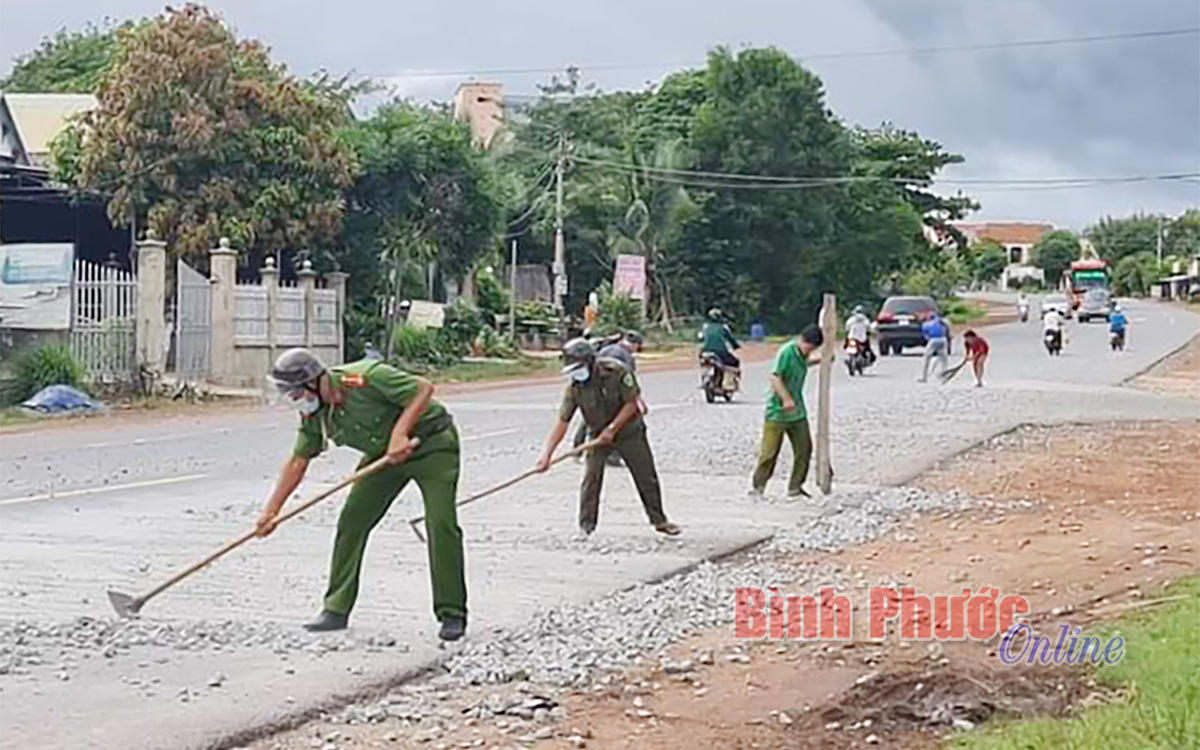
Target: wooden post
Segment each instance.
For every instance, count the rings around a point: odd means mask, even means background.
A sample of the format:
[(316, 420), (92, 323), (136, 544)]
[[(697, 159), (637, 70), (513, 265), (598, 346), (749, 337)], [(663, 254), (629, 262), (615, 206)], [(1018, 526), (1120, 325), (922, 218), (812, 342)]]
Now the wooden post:
[(832, 471), (830, 455), (830, 390), (835, 354), (835, 339), (837, 327), (836, 299), (834, 294), (825, 292), (819, 319), (819, 323), (824, 339), (819, 367), (818, 398), (818, 414), (815, 452), (816, 456), (816, 480), (818, 486), (824, 494), (829, 494), (832, 486)]

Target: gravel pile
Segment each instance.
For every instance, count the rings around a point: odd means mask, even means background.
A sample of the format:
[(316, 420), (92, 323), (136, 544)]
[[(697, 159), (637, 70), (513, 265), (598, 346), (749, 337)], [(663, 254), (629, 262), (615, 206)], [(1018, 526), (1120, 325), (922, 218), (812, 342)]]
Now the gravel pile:
[(65, 669), (82, 658), (102, 657), (108, 659), (127, 656), (137, 647), (154, 647), (186, 652), (216, 653), (243, 650), (268, 650), (277, 654), (304, 653), (316, 655), (359, 650), (371, 652), (393, 651), (404, 652), (409, 647), (397, 643), (395, 637), (380, 635), (359, 640), (347, 635), (314, 635), (280, 624), (231, 621), (202, 621), (183, 624), (160, 623), (152, 620), (80, 617), (66, 624), (45, 625), (24, 621), (0, 623), (0, 674), (28, 674), (31, 668), (42, 666)]
[[(552, 696), (560, 689), (581, 690), (609, 684), (615, 673), (635, 665), (660, 664), (667, 674), (685, 674), (693, 668), (692, 660), (664, 661), (663, 650), (692, 634), (732, 623), (735, 588), (742, 586), (762, 587), (787, 584), (809, 591), (826, 584), (845, 589), (851, 584), (834, 563), (795, 564), (795, 555), (817, 550), (831, 551), (888, 533), (914, 514), (933, 512), (953, 513), (979, 504), (970, 497), (955, 493), (935, 493), (908, 487), (841, 492), (816, 502), (821, 510), (778, 533), (769, 543), (731, 559), (702, 564), (688, 572), (657, 583), (635, 586), (583, 605), (560, 606), (538, 614), (524, 627), (471, 641), (445, 659), (439, 677), (400, 687), (382, 700), (350, 706), (326, 719), (343, 724), (378, 723), (396, 717), (407, 727), (446, 729), (465, 719), (506, 721), (506, 716), (533, 722), (532, 726), (562, 720)], [(495, 686), (497, 692), (465, 705), (447, 703), (469, 686)], [(693, 660), (709, 664), (715, 658), (746, 659), (745, 655), (700, 653)], [(513, 731), (528, 729), (518, 721), (512, 725)]]

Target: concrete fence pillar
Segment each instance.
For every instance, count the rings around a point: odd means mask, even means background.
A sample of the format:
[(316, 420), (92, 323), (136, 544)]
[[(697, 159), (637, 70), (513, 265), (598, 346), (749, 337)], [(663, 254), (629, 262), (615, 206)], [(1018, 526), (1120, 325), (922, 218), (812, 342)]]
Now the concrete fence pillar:
[(305, 347), (313, 348), (316, 324), (316, 294), (315, 296), (317, 274), (310, 260), (305, 260), (297, 274), (303, 300), (305, 327)]
[(136, 352), (137, 364), (155, 375), (160, 375), (165, 371), (168, 334), (164, 312), (166, 296), (166, 244), (148, 233), (148, 237), (137, 242), (137, 295), (136, 330)]
[(231, 247), (228, 238), (220, 238), (219, 247), (210, 250), (210, 273), (212, 298), (211, 311), (212, 352), (211, 360), (214, 379), (219, 382), (229, 382), (235, 377), (234, 366), (235, 328), (234, 322), (237, 261), (237, 251)]
[(329, 288), (335, 290), (337, 302), (336, 322), (337, 340), (337, 359), (339, 363), (345, 361), (345, 345), (344, 324), (347, 311), (346, 306), (346, 287), (348, 274), (340, 271), (335, 271), (324, 274)]
[(269, 256), (265, 260), (264, 266), (260, 270), (261, 282), (266, 291), (267, 303), (267, 337), (270, 363), (274, 363), (276, 356), (278, 330), (279, 273), (273, 257)]

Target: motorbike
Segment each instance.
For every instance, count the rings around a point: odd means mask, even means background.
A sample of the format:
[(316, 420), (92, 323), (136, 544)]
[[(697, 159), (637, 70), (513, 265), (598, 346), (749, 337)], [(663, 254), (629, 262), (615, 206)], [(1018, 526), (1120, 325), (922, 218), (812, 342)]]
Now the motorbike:
[(722, 397), (727, 402), (731, 402), (734, 395), (740, 388), (740, 371), (735, 368), (727, 367), (716, 354), (709, 352), (704, 352), (700, 354), (701, 374), (701, 384), (707, 403), (714, 403), (717, 397)]
[(1029, 314), (1029, 307), (1028, 303), (1018, 303), (1018, 313), (1019, 319), (1021, 323), (1027, 322)]
[(1046, 349), (1051, 356), (1060, 355), (1062, 348), (1062, 331), (1046, 330), (1044, 333), (1044, 341)]
[(860, 342), (854, 339), (847, 340), (845, 349), (846, 353), (846, 363), (850, 376), (861, 375), (865, 369), (871, 365), (871, 360), (865, 346)]
[(1110, 332), (1110, 344), (1112, 351), (1123, 350), (1125, 342), (1125, 334), (1124, 330), (1114, 330)]

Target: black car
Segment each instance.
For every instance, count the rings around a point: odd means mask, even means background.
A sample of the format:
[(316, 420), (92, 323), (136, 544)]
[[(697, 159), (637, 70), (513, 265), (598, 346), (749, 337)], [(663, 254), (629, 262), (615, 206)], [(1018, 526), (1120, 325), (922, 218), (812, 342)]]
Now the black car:
[(899, 296), (887, 298), (876, 317), (876, 338), (881, 356), (891, 353), (900, 354), (904, 347), (925, 346), (926, 339), (921, 329), (923, 323), (939, 311), (934, 299), (926, 296)]

